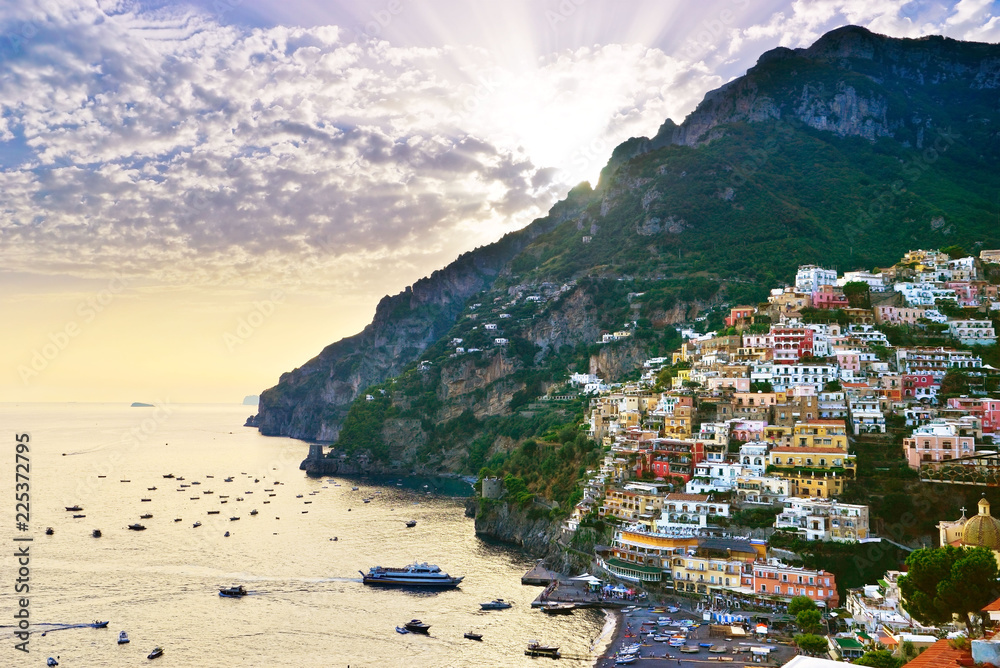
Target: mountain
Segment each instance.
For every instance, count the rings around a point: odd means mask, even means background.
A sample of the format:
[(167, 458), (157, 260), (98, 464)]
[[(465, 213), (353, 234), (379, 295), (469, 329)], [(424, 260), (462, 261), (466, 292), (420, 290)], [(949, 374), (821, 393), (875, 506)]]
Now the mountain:
[[(373, 322), (360, 333), (333, 344), (263, 393), (254, 423), (264, 434), (330, 441), (340, 438), (340, 449), (386, 464), (469, 471), (511, 451), (518, 442), (569, 422), (582, 407), (570, 404), (556, 411), (534, 399), (565, 379), (566, 369), (603, 372), (609, 379), (630, 371), (637, 360), (677, 344), (671, 326), (720, 305), (761, 299), (769, 287), (791, 280), (798, 264), (815, 263), (846, 270), (893, 264), (906, 250), (959, 244), (971, 251), (1000, 245), (1000, 46), (942, 38), (894, 39), (850, 26), (829, 32), (808, 48), (770, 50), (743, 76), (710, 93), (679, 126), (667, 119), (653, 138), (630, 138), (614, 150), (596, 186), (578, 185), (543, 218), (493, 244), (475, 250), (379, 304)], [(594, 345), (601, 335), (621, 328), (634, 322), (631, 338), (606, 346)], [(580, 447), (566, 457), (584, 457)]]

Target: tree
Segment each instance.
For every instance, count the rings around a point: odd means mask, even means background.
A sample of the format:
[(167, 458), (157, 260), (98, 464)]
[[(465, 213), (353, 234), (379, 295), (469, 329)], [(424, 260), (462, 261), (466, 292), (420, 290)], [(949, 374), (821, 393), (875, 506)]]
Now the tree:
[(906, 659), (894, 657), (889, 650), (876, 650), (867, 652), (861, 657), (852, 663), (853, 665), (866, 666), (870, 668), (900, 668), (905, 664)]
[(866, 282), (860, 281), (853, 281), (845, 284), (843, 288), (844, 294), (851, 308), (871, 308), (870, 286)]
[[(899, 579), (900, 592), (905, 600), (904, 607), (915, 619), (926, 624), (939, 624), (949, 622), (954, 614), (964, 619), (970, 638), (974, 632), (971, 614), (977, 614), (997, 596), (998, 579), (1000, 575), (993, 553), (985, 547), (965, 548), (947, 547), (915, 550), (906, 558), (908, 573)], [(985, 619), (981, 618), (981, 631), (985, 630)]]
[(947, 254), (952, 260), (964, 258), (970, 255), (961, 245), (952, 245), (941, 248), (940, 251)]
[(811, 654), (823, 654), (828, 652), (828, 644), (826, 639), (822, 636), (811, 634), (802, 634), (795, 636), (795, 644), (804, 651)]
[(796, 623), (804, 633), (810, 634), (819, 631), (822, 621), (822, 613), (817, 609), (803, 609), (796, 616)]
[(806, 611), (816, 610), (819, 608), (812, 599), (806, 596), (797, 596), (792, 598), (787, 607), (787, 613), (792, 616), (797, 616), (799, 612)]
[(969, 378), (967, 374), (958, 370), (949, 370), (942, 380), (939, 392), (942, 397), (955, 396), (968, 393), (969, 389)]

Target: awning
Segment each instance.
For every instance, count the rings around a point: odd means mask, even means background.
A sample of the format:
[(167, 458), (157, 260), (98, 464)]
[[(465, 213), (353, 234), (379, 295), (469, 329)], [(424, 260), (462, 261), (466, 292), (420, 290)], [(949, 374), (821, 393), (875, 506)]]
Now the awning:
[(755, 633), (760, 634), (766, 634), (768, 633), (768, 629), (767, 625), (760, 624), (758, 625), (757, 625), (755, 629)]

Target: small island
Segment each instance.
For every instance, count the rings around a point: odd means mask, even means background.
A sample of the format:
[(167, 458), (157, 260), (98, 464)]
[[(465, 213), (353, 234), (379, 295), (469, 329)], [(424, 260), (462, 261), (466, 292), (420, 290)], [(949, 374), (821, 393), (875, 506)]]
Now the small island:
[(242, 405), (251, 405), (255, 406), (259, 404), (259, 399), (260, 399), (259, 395), (246, 395), (243, 400)]
[(154, 407), (154, 405), (153, 404), (138, 402), (133, 402), (130, 407)]

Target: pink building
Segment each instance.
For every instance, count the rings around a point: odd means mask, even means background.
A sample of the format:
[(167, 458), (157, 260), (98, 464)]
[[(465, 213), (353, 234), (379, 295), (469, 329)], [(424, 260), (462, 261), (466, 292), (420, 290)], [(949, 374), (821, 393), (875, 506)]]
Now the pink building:
[(751, 379), (744, 377), (733, 378), (725, 377), (712, 377), (707, 379), (707, 386), (709, 391), (716, 391), (725, 388), (730, 388), (740, 392), (746, 392), (750, 390)]
[(980, 419), (983, 433), (996, 433), (1000, 424), (1000, 399), (990, 399), (961, 397), (948, 399), (948, 407), (963, 411)]
[(897, 307), (889, 306), (874, 306), (874, 313), (875, 321), (877, 324), (908, 325), (916, 325), (919, 319), (924, 317), (924, 308), (918, 308)]
[(861, 372), (861, 357), (859, 353), (855, 351), (846, 351), (844, 352), (838, 352), (836, 355), (838, 364), (842, 370), (847, 370), (855, 372)]
[(812, 303), (813, 307), (823, 309), (835, 309), (846, 308), (850, 305), (844, 293), (834, 286), (828, 285), (821, 285), (818, 290), (812, 292)]
[(932, 422), (916, 428), (911, 437), (903, 440), (904, 450), (909, 466), (914, 469), (919, 469), (921, 464), (944, 461), (973, 455), (975, 451), (974, 436), (960, 436), (954, 424)]

